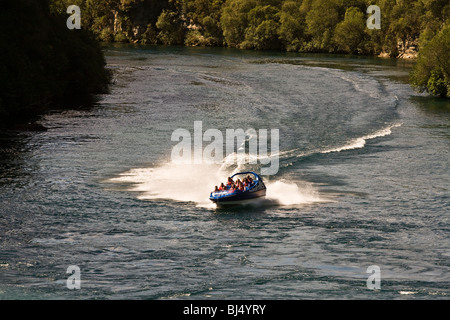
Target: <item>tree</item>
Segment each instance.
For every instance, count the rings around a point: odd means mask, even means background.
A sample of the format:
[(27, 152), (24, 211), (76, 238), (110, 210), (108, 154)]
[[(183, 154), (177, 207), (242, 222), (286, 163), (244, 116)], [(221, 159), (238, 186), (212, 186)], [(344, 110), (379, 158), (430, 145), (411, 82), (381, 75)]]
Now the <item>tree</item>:
[(411, 74), (411, 84), (417, 91), (422, 92), (426, 91), (431, 94), (440, 96), (450, 98), (450, 25), (446, 25), (439, 33), (420, 50), (417, 62), (415, 65)]
[(246, 49), (269, 50), (280, 49), (280, 42), (278, 37), (279, 19), (279, 9), (271, 5), (267, 5), (263, 6), (259, 5), (248, 12), (248, 26), (245, 32), (245, 38), (240, 46)]
[(329, 51), (330, 47), (330, 41), (335, 27), (339, 21), (339, 8), (335, 0), (316, 0), (311, 2), (311, 8), (306, 15), (306, 21), (307, 31), (311, 38), (311, 51)]
[(0, 51), (0, 103), (0, 122), (5, 122), (13, 120), (29, 120), (42, 113), (52, 106), (69, 107), (75, 104), (81, 105), (88, 101), (94, 94), (106, 91), (110, 78), (110, 73), (105, 67), (105, 59), (99, 45), (87, 29), (69, 30), (66, 26), (67, 13), (58, 11), (58, 5), (53, 6), (50, 11), (50, 1), (4, 0), (0, 12), (0, 42), (7, 44)]
[(185, 15), (190, 29), (187, 36), (191, 37), (193, 42), (197, 42), (202, 45), (222, 45), (223, 41), (223, 31), (220, 22), (222, 11), (222, 7), (225, 0), (183, 0), (183, 15)]
[(348, 53), (357, 53), (358, 49), (360, 45), (363, 41), (365, 37), (366, 21), (365, 23), (364, 14), (357, 7), (351, 7), (347, 9), (345, 15), (345, 19), (337, 25), (333, 39), (334, 43), (337, 45), (338, 49), (344, 51)]
[(245, 33), (248, 26), (248, 14), (257, 4), (257, 0), (228, 0), (225, 4), (222, 10), (221, 23), (224, 39), (227, 46), (234, 47), (239, 47), (245, 38)]
[(163, 10), (163, 11), (158, 18), (157, 23), (156, 21), (156, 26), (160, 31), (158, 35), (159, 40), (164, 44), (171, 45), (176, 45), (183, 44), (184, 38), (184, 29), (182, 25), (182, 21), (178, 13), (174, 11), (170, 10)]
[(283, 3), (280, 13), (280, 18), (279, 37), (287, 51), (298, 51), (305, 40), (305, 21), (304, 23), (305, 17), (300, 11), (301, 5), (301, 0), (288, 0)]

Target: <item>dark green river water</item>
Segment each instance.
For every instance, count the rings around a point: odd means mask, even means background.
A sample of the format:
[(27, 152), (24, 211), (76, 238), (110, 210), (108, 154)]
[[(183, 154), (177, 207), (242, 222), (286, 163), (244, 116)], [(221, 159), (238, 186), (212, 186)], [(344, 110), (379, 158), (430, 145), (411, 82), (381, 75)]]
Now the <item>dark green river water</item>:
[[(108, 66), (115, 72), (110, 94), (102, 95), (92, 109), (48, 113), (40, 122), (49, 129), (44, 132), (2, 132), (0, 142), (0, 299), (449, 299), (450, 290), (449, 190), (450, 110), (448, 102), (416, 94), (405, 81), (411, 65), (397, 61), (353, 57), (246, 52), (226, 49), (129, 46), (105, 47)], [(261, 170), (265, 165), (261, 156), (253, 163), (232, 161), (227, 157), (217, 163), (179, 164), (171, 161), (171, 151), (177, 143), (171, 140), (172, 134), (178, 128), (194, 133), (194, 121), (201, 121), (203, 131), (215, 129), (226, 135), (227, 129), (279, 129), (279, 152), (264, 159), (278, 162), (276, 174), (264, 176), (267, 187), (267, 201), (259, 206), (217, 210), (207, 198), (215, 185), (232, 173), (241, 170)], [(79, 267), (81, 289), (68, 289), (69, 266)], [(370, 265), (379, 267), (379, 290), (369, 287)]]

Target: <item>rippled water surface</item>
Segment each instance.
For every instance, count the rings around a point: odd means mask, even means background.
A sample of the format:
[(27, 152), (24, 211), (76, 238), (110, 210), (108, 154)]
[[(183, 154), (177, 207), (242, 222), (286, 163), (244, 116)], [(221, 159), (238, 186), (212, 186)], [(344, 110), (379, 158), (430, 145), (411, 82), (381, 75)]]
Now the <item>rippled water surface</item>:
[[(46, 132), (3, 132), (0, 136), (0, 299), (422, 299), (449, 299), (450, 289), (449, 190), (450, 109), (448, 102), (415, 94), (405, 82), (410, 66), (387, 60), (333, 56), (260, 53), (221, 49), (116, 46), (105, 48), (108, 65), (115, 73), (111, 94), (102, 95), (94, 108), (51, 113), (42, 119)], [(171, 161), (171, 150), (178, 143), (171, 140), (173, 131), (181, 127), (193, 133), (195, 121), (202, 121), (202, 130), (217, 129), (225, 135), (227, 129), (279, 129), (279, 172), (266, 178), (267, 201), (259, 206), (219, 210), (209, 203), (208, 196), (215, 184), (237, 170), (260, 170), (264, 164), (238, 164), (228, 159), (216, 164), (176, 164)], [(72, 265), (80, 267), (81, 290), (68, 290), (66, 269)], [(380, 268), (380, 290), (367, 288), (367, 267), (376, 265)]]

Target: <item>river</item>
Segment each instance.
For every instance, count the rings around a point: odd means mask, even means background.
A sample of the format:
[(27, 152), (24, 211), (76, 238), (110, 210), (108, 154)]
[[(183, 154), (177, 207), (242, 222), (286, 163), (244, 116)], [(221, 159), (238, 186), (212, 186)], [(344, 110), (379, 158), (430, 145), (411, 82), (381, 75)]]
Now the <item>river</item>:
[[(117, 45), (104, 48), (108, 66), (115, 74), (110, 94), (100, 95), (94, 107), (67, 111), (56, 110), (44, 116), (40, 122), (49, 130), (42, 132), (1, 132), (0, 140), (0, 299), (448, 299), (450, 292), (450, 257), (449, 216), (450, 110), (448, 102), (415, 93), (405, 81), (411, 68), (409, 62), (362, 57), (243, 51), (231, 49)], [(226, 136), (227, 129), (279, 130), (279, 153), (268, 151), (277, 171), (264, 177), (268, 202), (259, 206), (217, 210), (207, 199), (213, 186), (240, 169), (259, 171), (267, 165), (260, 156), (255, 163), (231, 161), (224, 153), (223, 160), (215, 163), (174, 163), (171, 152), (177, 144), (171, 137), (175, 129), (184, 129), (194, 134), (194, 123), (201, 123), (203, 132), (212, 128)], [(67, 279), (76, 275), (66, 271), (77, 268), (80, 287), (71, 288)]]

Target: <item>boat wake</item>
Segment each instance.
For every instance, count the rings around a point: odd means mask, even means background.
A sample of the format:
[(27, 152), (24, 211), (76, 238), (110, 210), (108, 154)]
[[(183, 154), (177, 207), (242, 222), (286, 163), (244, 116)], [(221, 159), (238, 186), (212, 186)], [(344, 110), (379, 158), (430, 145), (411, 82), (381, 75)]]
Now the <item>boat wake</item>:
[[(302, 151), (299, 147), (291, 150), (285, 151), (280, 153), (279, 156), (285, 159), (292, 159), (305, 157), (310, 156), (314, 154), (321, 154), (336, 153), (348, 150), (359, 149), (364, 148), (368, 140), (374, 139), (392, 134), (392, 128), (398, 127), (402, 125), (402, 123), (396, 123), (390, 125), (375, 132), (358, 138), (351, 139), (341, 146), (315, 150), (307, 152)], [(289, 162), (287, 163), (281, 164), (281, 167), (285, 167), (289, 166), (293, 164), (293, 162)]]
[[(210, 208), (214, 208), (217, 206), (207, 198), (216, 185), (225, 182), (231, 172), (225, 170), (219, 165), (181, 164), (167, 163), (161, 166), (150, 168), (138, 168), (132, 169), (108, 180), (109, 183), (120, 183), (129, 184), (128, 190), (138, 193), (137, 199), (148, 200), (165, 199), (184, 202), (195, 202), (197, 207)], [(279, 205), (284, 206), (291, 206), (322, 201), (317, 192), (312, 185), (305, 182), (294, 183), (281, 180), (273, 181), (264, 179), (267, 189), (266, 198), (258, 203), (258, 205), (267, 206)]]
[(380, 137), (386, 136), (391, 134), (393, 128), (398, 127), (402, 125), (401, 123), (397, 123), (384, 128), (379, 130), (371, 134), (365, 135), (365, 136), (353, 139), (343, 146), (322, 151), (320, 152), (323, 153), (339, 152), (341, 151), (355, 149), (363, 148), (368, 140), (374, 139)]
[[(215, 208), (215, 204), (210, 202), (209, 197), (215, 186), (227, 181), (227, 177), (239, 171), (245, 171), (245, 163), (237, 164), (231, 160), (239, 154), (231, 154), (220, 164), (184, 164), (169, 162), (156, 167), (142, 168), (135, 168), (108, 180), (109, 183), (124, 183), (129, 184), (128, 190), (139, 193), (138, 198), (144, 200), (166, 199), (184, 202), (194, 202), (198, 207)], [(267, 177), (263, 179), (267, 189), (266, 197), (257, 204), (265, 206), (293, 206), (330, 200), (321, 196), (317, 190), (312, 184), (305, 181), (298, 181), (294, 182)], [(350, 140), (342, 146), (309, 153), (303, 153), (296, 149), (279, 153), (274, 155), (282, 159), (299, 158), (315, 153), (324, 154), (362, 148), (366, 145), (367, 140), (390, 135), (393, 128), (401, 126), (401, 123), (397, 123), (367, 135)], [(290, 165), (290, 163), (283, 163), (282, 167)]]

